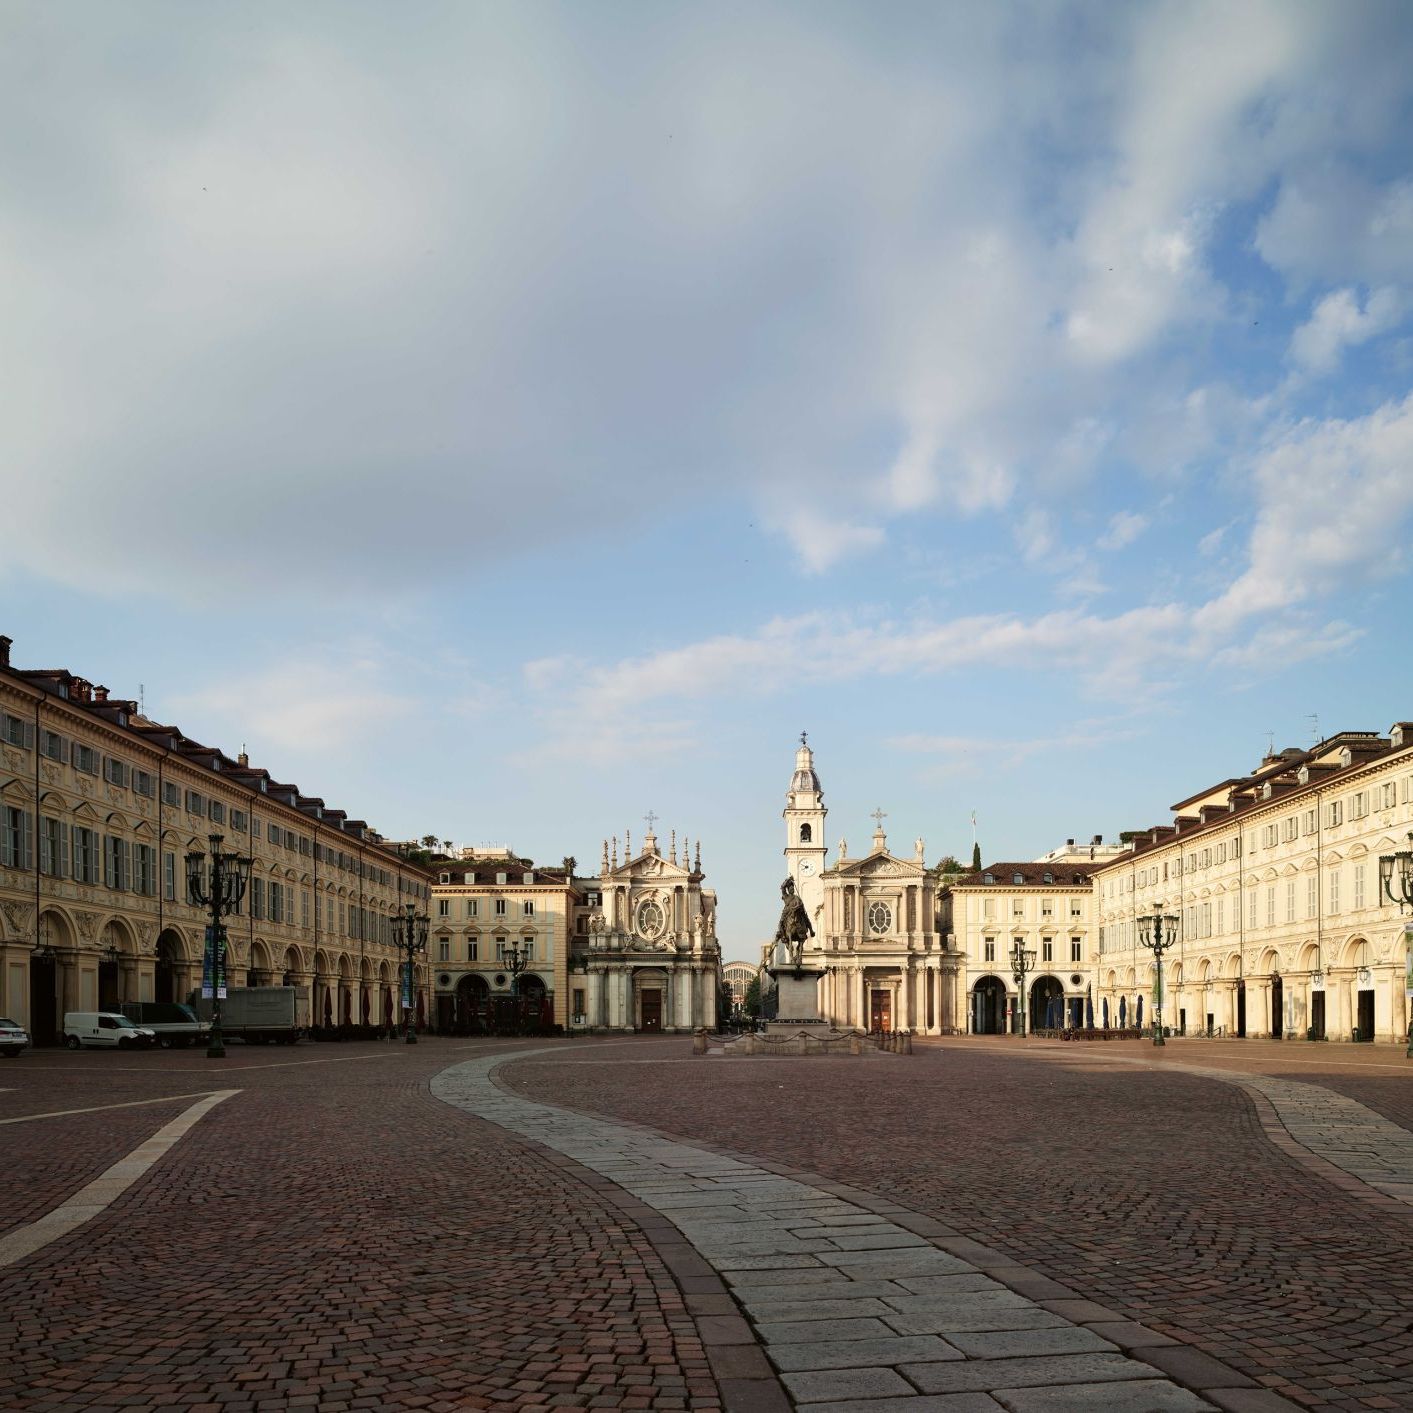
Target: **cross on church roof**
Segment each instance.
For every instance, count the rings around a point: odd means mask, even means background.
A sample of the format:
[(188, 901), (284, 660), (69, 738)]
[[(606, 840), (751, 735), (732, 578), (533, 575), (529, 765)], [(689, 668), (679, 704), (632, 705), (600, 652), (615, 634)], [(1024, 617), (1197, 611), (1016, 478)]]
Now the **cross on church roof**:
[(882, 822), (887, 816), (886, 812), (882, 811), (880, 806), (870, 816), (876, 820), (876, 825), (880, 830), (882, 827)]
[(653, 827), (658, 817), (651, 808), (644, 817), (648, 827), (649, 833), (653, 832)]
[(802, 746), (807, 745), (807, 732), (802, 730), (800, 737), (800, 742)]

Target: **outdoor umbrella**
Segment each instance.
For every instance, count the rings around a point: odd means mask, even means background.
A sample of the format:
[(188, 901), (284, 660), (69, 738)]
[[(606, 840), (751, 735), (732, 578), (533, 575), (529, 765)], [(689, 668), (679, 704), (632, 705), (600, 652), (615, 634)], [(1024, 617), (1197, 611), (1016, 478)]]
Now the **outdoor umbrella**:
[(1106, 997), (1102, 999), (1102, 1014), (1103, 1028), (1107, 1030), (1109, 1027), (1109, 999)]
[(1092, 996), (1086, 995), (1084, 1006), (1085, 1006), (1085, 1025), (1088, 1030), (1094, 1030), (1094, 1012)]
[(1121, 996), (1119, 1000), (1118, 1009), (1119, 1029), (1126, 1029), (1127, 1012), (1126, 997)]
[(383, 991), (384, 1026), (390, 1026), (393, 1022), (393, 1005), (390, 987), (384, 986)]
[(370, 997), (366, 986), (361, 988), (361, 1023), (366, 1026), (370, 1023), (371, 1007)]
[(1137, 1028), (1141, 1029), (1143, 1024), (1143, 996), (1140, 994), (1137, 999), (1136, 1004), (1136, 1019), (1135, 1023)]
[(330, 990), (326, 988), (324, 994), (324, 1026), (332, 1026), (332, 994)]

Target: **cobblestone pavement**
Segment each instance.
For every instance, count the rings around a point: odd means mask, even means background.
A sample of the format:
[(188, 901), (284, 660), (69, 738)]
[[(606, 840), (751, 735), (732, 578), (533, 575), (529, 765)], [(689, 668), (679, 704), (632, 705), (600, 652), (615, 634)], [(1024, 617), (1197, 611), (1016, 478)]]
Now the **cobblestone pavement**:
[(935, 1218), (1126, 1319), (1176, 1339), (1187, 1357), (1213, 1356), (1297, 1404), (1317, 1409), (1413, 1408), (1413, 1228), (1405, 1210), (1381, 1211), (1268, 1141), (1256, 1105), (1243, 1089), (1166, 1066), (1150, 1069), (1112, 1063), (1071, 1044), (1023, 1057), (961, 1041), (863, 1066), (844, 1059), (693, 1059), (663, 1041), (663, 1064), (623, 1063), (606, 1051), (515, 1061), (500, 1072), (516, 1092), (819, 1174)]
[[(1183, 1389), (1149, 1361), (1170, 1358), (1176, 1342), (1091, 1308), (1083, 1325), (1063, 1315), (1068, 1288), (1015, 1271), (973, 1241), (947, 1242), (955, 1234), (944, 1223), (912, 1216), (885, 1199), (845, 1200), (846, 1187), (805, 1182), (692, 1145), (504, 1093), (490, 1080), (498, 1059), (467, 1061), (434, 1077), (433, 1092), (448, 1102), (546, 1145), (619, 1185), (673, 1225), (660, 1247), (682, 1237), (706, 1263), (699, 1274), (720, 1273), (750, 1320), (741, 1319), (724, 1286), (692, 1296), (717, 1347), (711, 1351), (728, 1407), (769, 1407), (776, 1397), (773, 1364), (793, 1401), (818, 1413), (931, 1407), (1025, 1413), (1069, 1408), (1095, 1413), (1214, 1413), (1218, 1406), (1252, 1407), (1258, 1392), (1223, 1368), (1179, 1367), (1208, 1397)], [(957, 1249), (990, 1264), (990, 1273), (957, 1253)], [(1048, 1300), (1031, 1299), (1014, 1286), (1027, 1287)], [(1009, 1270), (1011, 1286), (994, 1277)]]
[[(417, 1046), (302, 1046), (296, 1051), (233, 1050), (223, 1064), (175, 1052), (128, 1057), (40, 1052), (7, 1065), (0, 1118), (225, 1087), (241, 1091), (208, 1114), (143, 1178), (86, 1226), (0, 1273), (0, 1407), (27, 1410), (168, 1409), (594, 1408), (717, 1409), (719, 1393), (680, 1287), (640, 1227), (569, 1165), (430, 1097), (427, 1078), (457, 1059), (503, 1047), (435, 1042)], [(12, 1225), (56, 1204), (193, 1101), (108, 1111), (110, 1133), (91, 1114), (0, 1126), (7, 1152), (21, 1134), (25, 1149), (18, 1182), (8, 1168), (0, 1218)]]

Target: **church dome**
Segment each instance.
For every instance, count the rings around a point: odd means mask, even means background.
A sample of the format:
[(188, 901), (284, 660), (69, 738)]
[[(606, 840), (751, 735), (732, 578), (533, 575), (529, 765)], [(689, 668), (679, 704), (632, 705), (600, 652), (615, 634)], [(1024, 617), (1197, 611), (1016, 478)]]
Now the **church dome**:
[(807, 743), (804, 733), (802, 733), (800, 745), (796, 753), (795, 769), (790, 788), (791, 793), (813, 792), (817, 794), (823, 792), (813, 765), (813, 754)]

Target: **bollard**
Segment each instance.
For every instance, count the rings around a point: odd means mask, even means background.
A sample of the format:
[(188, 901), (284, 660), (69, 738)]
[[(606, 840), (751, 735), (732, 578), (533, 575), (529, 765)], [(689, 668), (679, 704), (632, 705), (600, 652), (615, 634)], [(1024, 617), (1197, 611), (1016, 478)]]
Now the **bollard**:
[(908, 1031), (903, 1033), (902, 1042), (903, 1040), (903, 1053), (911, 1055), (913, 1053), (912, 1032)]
[(700, 1028), (693, 1033), (693, 1055), (703, 1055), (707, 1054), (707, 1030)]
[(859, 1033), (853, 1032), (849, 1038), (850, 1054), (854, 1056), (862, 1055), (863, 1051), (862, 1041), (862, 1037)]

